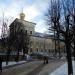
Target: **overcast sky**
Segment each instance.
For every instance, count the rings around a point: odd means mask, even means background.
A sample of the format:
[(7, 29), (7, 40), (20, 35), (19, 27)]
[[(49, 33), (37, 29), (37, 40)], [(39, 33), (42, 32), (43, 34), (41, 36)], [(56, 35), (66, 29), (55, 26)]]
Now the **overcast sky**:
[(26, 16), (25, 19), (26, 20), (36, 23), (35, 31), (40, 32), (45, 32), (47, 27), (45, 26), (44, 19), (45, 19), (44, 15), (47, 10), (49, 0), (0, 0), (0, 17), (2, 17), (3, 16), (3, 12), (4, 12), (4, 17), (6, 17), (10, 19), (11, 19), (12, 22), (15, 18), (19, 18), (19, 14), (22, 12), (22, 8), (23, 8), (23, 12), (24, 12)]

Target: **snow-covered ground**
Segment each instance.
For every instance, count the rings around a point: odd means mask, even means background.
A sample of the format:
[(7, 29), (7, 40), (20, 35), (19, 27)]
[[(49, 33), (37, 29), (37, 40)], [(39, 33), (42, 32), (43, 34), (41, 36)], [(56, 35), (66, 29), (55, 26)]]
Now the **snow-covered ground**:
[(27, 61), (20, 61), (18, 62), (12, 61), (7, 63), (9, 64), (7, 65), (6, 66), (6, 62), (2, 62), (2, 67), (11, 66), (13, 65), (25, 63)]
[[(50, 74), (48, 75), (68, 75), (67, 63), (66, 63), (60, 67)], [(72, 61), (73, 65), (73, 75), (75, 75), (75, 61)]]

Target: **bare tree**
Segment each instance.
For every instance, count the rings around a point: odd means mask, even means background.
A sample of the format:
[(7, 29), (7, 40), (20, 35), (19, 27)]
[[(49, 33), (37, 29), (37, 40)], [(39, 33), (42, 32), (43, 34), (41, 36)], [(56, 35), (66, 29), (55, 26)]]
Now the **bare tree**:
[(65, 39), (66, 49), (67, 55), (68, 67), (68, 75), (73, 74), (72, 62), (71, 53), (71, 40), (70, 35), (71, 37), (70, 28), (70, 16), (69, 7), (70, 9), (69, 5), (69, 1), (67, 0), (65, 0), (65, 3), (63, 3), (64, 7), (63, 10), (64, 8), (64, 15), (66, 24), (65, 29), (66, 27), (65, 35)]
[[(57, 0), (51, 0), (51, 4), (50, 5), (52, 6), (49, 6), (48, 13), (46, 14), (48, 25), (49, 23), (50, 29), (53, 28), (54, 32), (54, 37), (56, 38), (55, 41), (55, 53), (57, 53), (57, 52), (56, 43), (58, 46), (59, 56), (60, 54), (60, 32), (59, 34), (60, 26), (60, 21), (59, 23), (60, 17), (60, 10), (61, 12), (59, 0), (55, 1)], [(56, 42), (57, 40), (57, 44)]]
[(28, 52), (29, 42), (29, 36), (26, 32), (24, 28), (24, 25), (21, 23), (16, 21), (16, 20), (11, 24), (10, 31), (9, 39), (11, 43), (11, 47), (12, 45), (17, 51), (17, 55), (16, 60), (18, 60), (19, 56), (19, 51), (22, 50), (23, 50), (23, 58), (26, 52), (27, 53)]
[(71, 28), (73, 36), (73, 37), (72, 41), (74, 45), (74, 52), (73, 50), (74, 54), (74, 61), (75, 59), (75, 0), (71, 0), (70, 3), (71, 6), (70, 7), (69, 12), (71, 16), (72, 19), (71, 20), (72, 24), (71, 22), (72, 28), (72, 30)]
[[(55, 0), (51, 0), (51, 5), (50, 3), (51, 7), (50, 5), (49, 7), (47, 15), (47, 19), (49, 19), (47, 21), (50, 26), (51, 27), (57, 32), (58, 44), (60, 44), (59, 41), (60, 43), (59, 38), (60, 40), (59, 36), (62, 35), (63, 38), (64, 36), (65, 40), (65, 42), (64, 40), (66, 47), (67, 56), (68, 66), (68, 75), (73, 74), (72, 62), (71, 55), (71, 39), (74, 37), (71, 37), (71, 33), (72, 35), (71, 30), (71, 26), (70, 22), (71, 18), (70, 13), (70, 8), (69, 1), (67, 0), (63, 0), (65, 1), (61, 0), (63, 1)], [(65, 20), (62, 22), (65, 22), (63, 23), (62, 24), (61, 19)], [(64, 11), (64, 13), (61, 13), (61, 11)], [(63, 7), (63, 8), (60, 7), (64, 6)], [(63, 25), (65, 23), (64, 27)], [(60, 50), (60, 45), (59, 48)], [(61, 3), (62, 2), (62, 5)], [(63, 30), (62, 28), (63, 27)], [(59, 52), (60, 54), (60, 51)]]

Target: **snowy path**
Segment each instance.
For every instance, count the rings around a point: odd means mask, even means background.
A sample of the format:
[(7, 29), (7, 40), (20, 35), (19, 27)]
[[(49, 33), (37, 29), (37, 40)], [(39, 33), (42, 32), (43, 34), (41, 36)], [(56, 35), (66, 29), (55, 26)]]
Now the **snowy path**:
[[(68, 75), (67, 69), (68, 71), (67, 67), (67, 63), (66, 63), (60, 67), (50, 74), (48, 75)], [(75, 75), (75, 61), (71, 62), (73, 63), (73, 75)]]
[(7, 63), (9, 64), (7, 65), (6, 66), (6, 62), (2, 62), (2, 67), (10, 66), (20, 64), (25, 63), (27, 61), (22, 61), (16, 62), (12, 61)]

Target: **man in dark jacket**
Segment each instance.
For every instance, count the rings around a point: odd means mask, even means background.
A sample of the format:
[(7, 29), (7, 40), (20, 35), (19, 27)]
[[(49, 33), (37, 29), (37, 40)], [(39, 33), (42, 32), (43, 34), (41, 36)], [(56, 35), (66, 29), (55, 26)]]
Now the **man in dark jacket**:
[(48, 64), (48, 57), (46, 56), (44, 56), (44, 64)]

